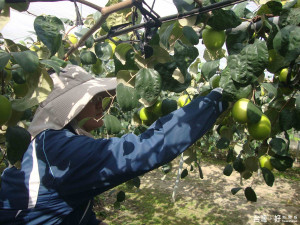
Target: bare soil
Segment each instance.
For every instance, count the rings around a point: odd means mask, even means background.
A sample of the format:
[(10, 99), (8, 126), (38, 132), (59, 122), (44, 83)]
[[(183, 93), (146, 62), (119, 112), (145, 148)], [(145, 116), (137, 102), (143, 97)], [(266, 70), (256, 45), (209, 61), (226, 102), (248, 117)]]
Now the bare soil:
[[(239, 173), (234, 172), (228, 177), (223, 175), (223, 165), (214, 165), (207, 162), (202, 164), (204, 179), (200, 179), (198, 170), (191, 171), (186, 178), (180, 180), (177, 191), (176, 197), (176, 201), (172, 203), (172, 195), (176, 177), (177, 169), (173, 168), (172, 172), (164, 176), (160, 170), (155, 170), (140, 177), (141, 181), (141, 187), (137, 190), (126, 190), (126, 201), (122, 203), (121, 210), (117, 210), (112, 207), (114, 199), (107, 193), (104, 194), (104, 209), (106, 216), (106, 222), (109, 224), (181, 224), (185, 225), (198, 224), (235, 224), (239, 225), (244, 224), (250, 225), (257, 224), (300, 224), (300, 175), (299, 170), (293, 170), (293, 174), (288, 178), (281, 177), (280, 174), (276, 174), (274, 185), (270, 187), (266, 185), (261, 175), (256, 174), (248, 180), (244, 180), (241, 186)], [(237, 187), (247, 188), (245, 187), (252, 186), (257, 196), (257, 202), (249, 202), (245, 197), (243, 189), (233, 196), (231, 189)], [(294, 163), (294, 167), (299, 168), (299, 163)]]

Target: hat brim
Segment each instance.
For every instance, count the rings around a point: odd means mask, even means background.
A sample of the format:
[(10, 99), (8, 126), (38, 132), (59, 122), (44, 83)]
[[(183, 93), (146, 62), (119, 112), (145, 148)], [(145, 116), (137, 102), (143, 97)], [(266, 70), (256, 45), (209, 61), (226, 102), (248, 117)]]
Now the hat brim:
[(81, 84), (76, 86), (69, 90), (56, 97), (50, 101), (49, 102), (45, 101), (43, 105), (39, 107), (32, 122), (28, 130), (33, 137), (34, 137), (38, 134), (44, 130), (49, 129), (53, 129), (57, 130), (61, 129), (67, 125), (72, 119), (76, 117), (79, 113), (93, 97), (95, 95), (102, 92), (114, 92), (116, 88), (117, 84), (116, 78), (93, 78)]

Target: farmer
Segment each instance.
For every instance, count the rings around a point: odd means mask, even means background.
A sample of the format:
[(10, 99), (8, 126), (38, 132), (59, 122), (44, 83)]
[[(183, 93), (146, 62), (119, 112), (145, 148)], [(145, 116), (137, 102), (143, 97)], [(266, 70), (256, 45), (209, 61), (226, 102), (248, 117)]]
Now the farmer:
[(102, 107), (102, 98), (114, 95), (117, 84), (115, 78), (95, 78), (79, 66), (69, 65), (58, 74), (53, 74), (54, 89), (47, 98), (38, 108), (28, 130), (32, 136), (32, 141), (23, 157), (21, 170), (12, 167), (3, 171), (0, 195), (0, 225), (25, 224), (35, 225), (40, 224), (67, 224), (71, 225), (82, 224), (95, 225), (106, 223), (97, 220), (92, 208), (94, 197), (120, 184), (161, 166), (172, 160), (205, 134), (213, 125), (220, 114), (225, 110), (226, 106), (221, 100), (221, 90), (214, 90), (206, 96), (194, 99), (191, 103), (159, 119), (150, 126), (145, 132), (138, 136), (131, 133), (125, 135), (120, 138), (113, 137), (108, 139), (94, 139), (89, 132), (104, 125), (102, 119), (104, 111)]

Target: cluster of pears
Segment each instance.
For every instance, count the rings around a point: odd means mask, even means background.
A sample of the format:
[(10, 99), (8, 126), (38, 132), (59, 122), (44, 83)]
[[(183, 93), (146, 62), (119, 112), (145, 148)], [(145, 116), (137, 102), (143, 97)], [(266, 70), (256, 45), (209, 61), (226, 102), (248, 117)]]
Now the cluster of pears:
[[(268, 117), (259, 110), (250, 100), (245, 98), (240, 98), (233, 106), (232, 111), (232, 115), (235, 120), (240, 123), (243, 124), (247, 123), (248, 132), (254, 139), (259, 140), (263, 140), (269, 137), (271, 133), (271, 123)], [(261, 113), (257, 113), (260, 117), (259, 121), (254, 123), (249, 119), (249, 114), (252, 108)]]
[(177, 106), (182, 107), (190, 103), (191, 101), (190, 97), (187, 95), (181, 95), (178, 99), (177, 101), (173, 99), (171, 99), (157, 100), (156, 103), (149, 107), (142, 107), (139, 111), (139, 116), (143, 124), (148, 125), (150, 125), (156, 120), (160, 117), (168, 114), (177, 109)]

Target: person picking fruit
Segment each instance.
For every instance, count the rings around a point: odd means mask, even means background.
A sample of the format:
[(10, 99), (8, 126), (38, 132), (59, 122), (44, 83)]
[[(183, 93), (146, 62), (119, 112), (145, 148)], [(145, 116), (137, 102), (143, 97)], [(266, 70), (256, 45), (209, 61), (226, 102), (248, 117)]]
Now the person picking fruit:
[(68, 65), (58, 74), (52, 74), (54, 88), (47, 98), (38, 108), (28, 130), (32, 136), (32, 140), (22, 159), (21, 170), (14, 167), (7, 168), (3, 173), (1, 178), (2, 186), (0, 193), (0, 224), (28, 224), (32, 225), (41, 224), (87, 224), (92, 225), (105, 223), (97, 219), (93, 210), (93, 198), (98, 195), (125, 182), (161, 166), (173, 160), (207, 132), (214, 124), (216, 120), (227, 107), (227, 103), (222, 101), (222, 89), (214, 89), (206, 96), (202, 96), (194, 99), (188, 104), (156, 120), (143, 134), (137, 135), (129, 133), (121, 137), (116, 137), (95, 139), (89, 132), (103, 126), (103, 117), (105, 110), (102, 106), (102, 98), (114, 96), (117, 83), (115, 78), (95, 78), (79, 66)]

